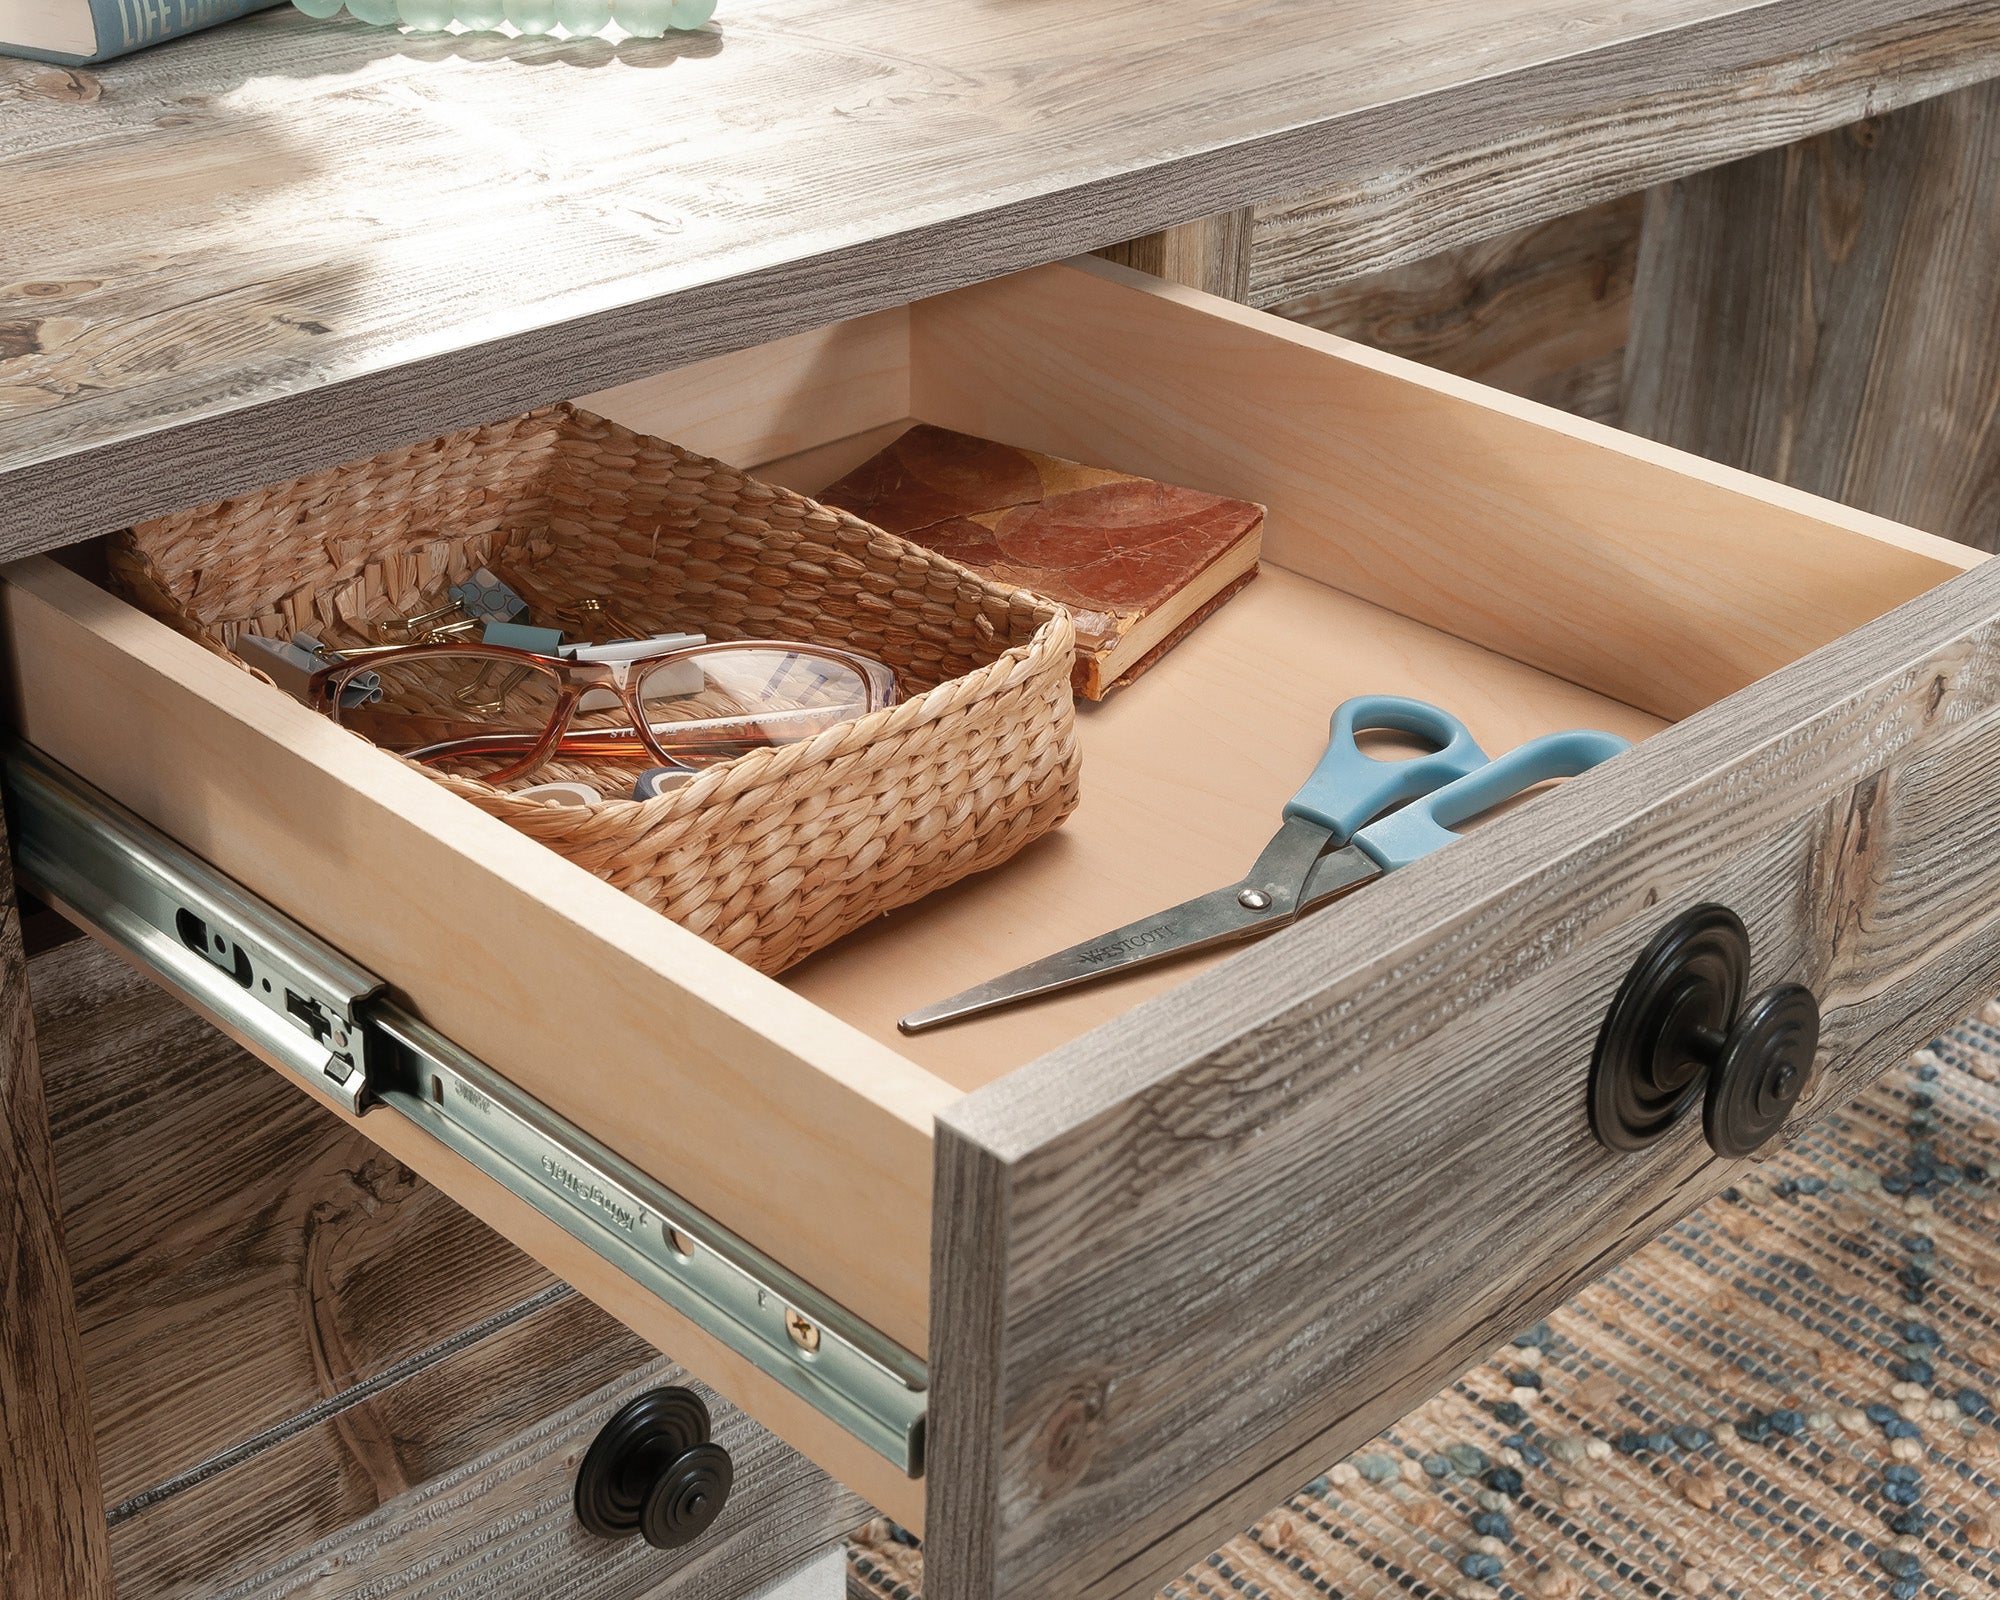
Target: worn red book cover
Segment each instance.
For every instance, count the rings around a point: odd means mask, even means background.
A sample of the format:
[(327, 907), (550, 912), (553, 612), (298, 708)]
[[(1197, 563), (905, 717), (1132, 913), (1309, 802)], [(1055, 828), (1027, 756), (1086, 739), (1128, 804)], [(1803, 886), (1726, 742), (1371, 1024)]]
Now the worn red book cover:
[(1264, 518), (1264, 507), (1063, 459), (920, 423), (816, 497), (1001, 581), (1059, 602), (1074, 615), (1078, 640), (1075, 691), (1092, 701), (1152, 665), (1195, 622), (1255, 575)]

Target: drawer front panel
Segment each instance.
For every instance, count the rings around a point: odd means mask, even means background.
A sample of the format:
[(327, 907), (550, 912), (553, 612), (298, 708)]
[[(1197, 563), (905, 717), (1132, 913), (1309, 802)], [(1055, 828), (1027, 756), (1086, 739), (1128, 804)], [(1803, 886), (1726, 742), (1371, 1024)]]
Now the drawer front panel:
[[(45, 1069), (67, 1247), (82, 1294), (82, 1357), (119, 1595), (233, 1595), (240, 1600), (414, 1600), (443, 1593), (595, 1600), (745, 1595), (805, 1562), (868, 1517), (867, 1505), (511, 1248), (102, 949), (78, 940), (30, 958), (36, 1044)], [(735, 1469), (727, 1507), (707, 1534), (674, 1552), (592, 1536), (576, 1521), (571, 1500), (581, 1458), (610, 1418), (633, 1395), (670, 1384), (696, 1387)], [(232, 1330), (233, 1360), (216, 1361), (216, 1326)]]
[(938, 1139), (929, 1564), (935, 1596), (1141, 1594), (1226, 1537), (1741, 1170), (1711, 1155), (1695, 1115), (1647, 1150), (1615, 1155), (1594, 1141), (1585, 1112), (1589, 1060), (1607, 1009), (1638, 952), (1683, 908), (1715, 899), (1739, 912), (1752, 938), (1751, 987), (1802, 981), (1825, 1013), (1819, 1062), (1790, 1127), (1833, 1104), (2000, 985), (2000, 852), (1992, 815), (2000, 722), (2000, 569), (1986, 566), (1651, 740), (1630, 756), (1482, 829), (1479, 849), (1451, 848), (946, 1111)]

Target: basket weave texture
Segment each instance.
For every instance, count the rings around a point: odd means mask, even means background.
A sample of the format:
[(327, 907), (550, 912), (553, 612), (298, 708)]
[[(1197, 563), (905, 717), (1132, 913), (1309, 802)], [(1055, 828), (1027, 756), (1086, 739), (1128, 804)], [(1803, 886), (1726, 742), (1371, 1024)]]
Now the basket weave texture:
[[(874, 917), (1004, 860), (1060, 822), (1076, 804), (1079, 771), (1070, 688), (1073, 636), (1067, 613), (802, 496), (569, 406), (555, 406), (138, 526), (113, 544), (112, 581), (135, 604), (224, 655), (244, 632), (289, 639), (294, 631), (358, 630), (403, 614), (483, 565), (504, 567), (559, 604), (593, 596), (648, 632), (682, 628), (718, 639), (773, 637), (864, 652), (895, 668), (903, 701), (801, 742), (742, 755), (655, 799), (563, 807), (423, 767), (425, 775), (764, 972), (777, 972)], [(512, 788), (568, 777), (627, 794), (638, 766), (551, 763)]]

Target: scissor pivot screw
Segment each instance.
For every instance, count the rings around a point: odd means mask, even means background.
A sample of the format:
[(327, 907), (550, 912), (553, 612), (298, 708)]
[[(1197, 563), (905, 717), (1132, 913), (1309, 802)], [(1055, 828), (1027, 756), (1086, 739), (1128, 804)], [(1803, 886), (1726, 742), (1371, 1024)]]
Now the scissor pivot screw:
[(1272, 897), (1267, 893), (1257, 889), (1247, 888), (1239, 891), (1237, 898), (1240, 905), (1252, 911), (1260, 911), (1268, 909), (1272, 903)]

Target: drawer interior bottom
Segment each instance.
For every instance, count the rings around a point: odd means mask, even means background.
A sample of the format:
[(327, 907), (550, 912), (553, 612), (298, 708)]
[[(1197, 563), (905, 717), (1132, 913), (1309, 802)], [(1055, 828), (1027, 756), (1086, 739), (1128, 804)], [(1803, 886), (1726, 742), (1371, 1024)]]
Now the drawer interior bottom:
[[(1096, 704), (1077, 703), (1084, 776), (1083, 801), (1061, 828), (1004, 864), (877, 920), (781, 976), (785, 985), (962, 1089), (975, 1089), (1232, 954), (1226, 947), (908, 1038), (897, 1033), (898, 1016), (1035, 958), (1240, 877), (1324, 747), (1330, 708), (1356, 693), (1396, 693), (1433, 701), (1461, 716), (1490, 755), (1564, 727), (1600, 727), (1636, 741), (1666, 725), (1665, 720), (1266, 561), (1258, 579), (1214, 614), (1135, 684)], [(759, 468), (764, 477), (810, 494), (907, 425), (899, 424)], [(1316, 915), (1338, 919), (1338, 903)]]

